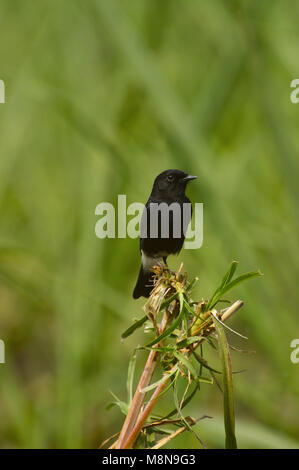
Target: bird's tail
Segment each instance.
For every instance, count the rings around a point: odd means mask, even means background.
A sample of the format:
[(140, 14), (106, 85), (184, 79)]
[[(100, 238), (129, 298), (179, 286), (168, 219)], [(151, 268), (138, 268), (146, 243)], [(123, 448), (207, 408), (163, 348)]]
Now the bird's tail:
[(133, 293), (133, 298), (136, 299), (142, 296), (148, 298), (154, 286), (153, 279), (153, 272), (150, 270), (145, 270), (142, 264), (141, 266), (136, 284)]

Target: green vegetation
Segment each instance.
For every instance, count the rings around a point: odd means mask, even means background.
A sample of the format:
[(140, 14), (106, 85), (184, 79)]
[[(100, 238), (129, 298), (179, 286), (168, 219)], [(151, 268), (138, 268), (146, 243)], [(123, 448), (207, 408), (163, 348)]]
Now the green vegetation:
[[(197, 422), (210, 416), (204, 415), (196, 419), (183, 415), (183, 408), (197, 399), (202, 384), (217, 385), (223, 397), (223, 410), (226, 438), (224, 447), (235, 449), (237, 445), (235, 433), (234, 398), (231, 360), (229, 348), (224, 328), (234, 331), (224, 323), (232, 315), (244, 305), (239, 299), (227, 308), (216, 310), (216, 305), (222, 303), (222, 295), (248, 279), (261, 275), (258, 271), (244, 274), (233, 279), (237, 264), (233, 261), (219, 286), (209, 301), (205, 300), (194, 301), (191, 296), (194, 282), (188, 283), (186, 274), (182, 273), (183, 263), (177, 272), (172, 272), (167, 268), (155, 267), (155, 286), (144, 306), (146, 314), (146, 329), (155, 333), (155, 338), (142, 348), (138, 347), (134, 350), (129, 363), (127, 384), (128, 392), (128, 403), (124, 403), (112, 394), (116, 400), (109, 407), (117, 405), (126, 416), (123, 426), (119, 434), (105, 440), (101, 447), (105, 446), (114, 439), (110, 447), (119, 449), (140, 448), (161, 448), (182, 433), (188, 430), (192, 432), (202, 446), (206, 447), (203, 441), (192, 428)], [(171, 387), (176, 408), (165, 416), (153, 414), (153, 410), (160, 399)], [(137, 351), (141, 349), (150, 350), (133, 398), (132, 392)], [(218, 350), (223, 371), (213, 369), (204, 358), (204, 343)], [(145, 323), (143, 318), (133, 324), (121, 337), (127, 337)], [(152, 383), (153, 374), (160, 364), (162, 377)], [(177, 398), (181, 381), (184, 391), (181, 399)], [(222, 387), (213, 373), (222, 374)], [(165, 425), (175, 425), (176, 430), (164, 429)], [(165, 437), (158, 439), (161, 434)], [(203, 375), (204, 371), (210, 375)], [(200, 354), (196, 352), (200, 348)], [(169, 419), (175, 415), (175, 419)], [(152, 395), (148, 396), (149, 391)]]
[[(200, 250), (183, 250), (178, 257), (169, 258), (169, 268), (176, 270), (182, 261), (190, 279), (199, 274), (199, 280), (191, 292), (196, 300), (202, 292), (210, 298), (221, 274), (232, 259), (240, 259), (242, 273), (260, 268), (265, 277), (237, 286), (233, 295), (244, 300), (244, 306), (234, 318), (233, 328), (247, 336), (247, 341), (227, 331), (229, 343), (237, 348), (257, 352), (249, 355), (231, 351), (234, 371), (247, 370), (234, 376), (237, 447), (299, 447), (299, 365), (290, 363), (291, 340), (298, 337), (298, 177), (299, 163), (298, 105), (290, 103), (290, 81), (298, 77), (298, 2), (273, 0), (215, 1), (193, 0), (39, 0), (2, 0), (0, 8), (0, 79), (5, 81), (6, 104), (0, 104), (0, 338), (6, 342), (6, 364), (0, 364), (0, 447), (94, 447), (121, 428), (122, 418), (117, 408), (105, 409), (111, 399), (110, 390), (125, 403), (128, 361), (135, 345), (145, 343), (142, 327), (121, 343), (121, 333), (143, 315), (143, 300), (134, 301), (131, 297), (140, 262), (137, 239), (96, 239), (94, 207), (101, 201), (116, 202), (118, 194), (127, 194), (128, 202), (146, 202), (154, 177), (165, 168), (179, 168), (199, 176), (188, 192), (192, 201), (204, 202), (204, 242)], [(220, 390), (206, 385), (184, 411), (186, 416), (213, 416), (193, 426), (209, 448), (224, 446), (225, 438)], [(169, 447), (199, 447), (194, 434), (185, 432), (169, 443)], [(209, 347), (205, 358), (213, 369), (221, 368), (216, 351)], [(160, 400), (156, 412), (164, 416), (170, 411), (167, 392)], [(137, 357), (135, 376), (141, 375), (143, 351)]]

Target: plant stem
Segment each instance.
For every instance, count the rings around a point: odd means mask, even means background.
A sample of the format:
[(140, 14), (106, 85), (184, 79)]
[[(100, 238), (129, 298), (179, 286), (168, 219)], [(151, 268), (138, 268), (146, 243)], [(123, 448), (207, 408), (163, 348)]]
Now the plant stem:
[(123, 449), (127, 449), (131, 448), (134, 444), (143, 426), (147, 419), (150, 414), (153, 407), (157, 401), (161, 393), (166, 386), (170, 380), (165, 380), (167, 381), (161, 383), (155, 390), (151, 398), (143, 411), (140, 415), (138, 420), (136, 424), (133, 428), (125, 443), (124, 444)]
[[(139, 382), (124, 423), (116, 446), (114, 446), (118, 449), (122, 449), (127, 441), (136, 422), (142, 406), (146, 393), (141, 391), (148, 386), (150, 382), (156, 367), (158, 363), (158, 360), (160, 353), (153, 348), (150, 352), (144, 369)], [(166, 310), (163, 316), (159, 329), (159, 335), (162, 334), (167, 325), (168, 319), (168, 311)], [(158, 343), (157, 347), (160, 345)]]

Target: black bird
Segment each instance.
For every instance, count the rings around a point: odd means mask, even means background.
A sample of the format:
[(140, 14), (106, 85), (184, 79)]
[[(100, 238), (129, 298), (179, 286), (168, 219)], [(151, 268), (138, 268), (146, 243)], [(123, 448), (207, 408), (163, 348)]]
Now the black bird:
[[(186, 185), (197, 176), (192, 176), (183, 171), (175, 169), (170, 169), (163, 172), (156, 177), (150, 196), (145, 206), (141, 222), (140, 247), (142, 259), (142, 263), (136, 285), (133, 294), (133, 298), (138, 299), (141, 295), (148, 298), (153, 288), (153, 275), (152, 268), (156, 265), (161, 265), (162, 258), (166, 265), (167, 255), (179, 253), (183, 245), (185, 237), (186, 230), (190, 222), (192, 214), (192, 209), (191, 202), (185, 194)], [(159, 205), (161, 210), (157, 210)]]

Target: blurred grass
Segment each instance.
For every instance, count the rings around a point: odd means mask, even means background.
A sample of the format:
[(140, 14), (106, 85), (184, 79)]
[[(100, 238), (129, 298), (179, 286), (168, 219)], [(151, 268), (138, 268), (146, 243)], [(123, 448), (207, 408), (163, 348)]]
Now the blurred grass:
[[(298, 336), (298, 169), (298, 108), (290, 103), (290, 81), (298, 76), (298, 1), (236, 1), (130, 0), (65, 0), (17, 1), (2, 0), (0, 8), (0, 77), (6, 83), (6, 104), (0, 106), (1, 149), (0, 168), (0, 336), (6, 343), (6, 364), (0, 367), (0, 447), (94, 447), (119, 428), (122, 419), (117, 410), (105, 411), (110, 389), (124, 398), (129, 354), (138, 337), (121, 344), (118, 338), (135, 316), (141, 316), (142, 301), (134, 302), (130, 295), (139, 269), (138, 241), (129, 239), (99, 240), (94, 235), (96, 205), (102, 201), (116, 202), (118, 194), (126, 194), (129, 202), (146, 200), (154, 177), (165, 168), (180, 168), (198, 176), (198, 182), (189, 189), (191, 200), (204, 202), (204, 245), (199, 251), (185, 251), (168, 262), (175, 268), (183, 260), (190, 277), (199, 275), (198, 296), (208, 297), (232, 258), (238, 258), (242, 272), (259, 268), (266, 276), (237, 290), (246, 305), (233, 325), (250, 338), (238, 346), (258, 351), (252, 356), (233, 354), (233, 370), (248, 368), (245, 373), (235, 375), (236, 411), (236, 436), (242, 447), (299, 447), (298, 407), (299, 375), (289, 358), (291, 340)], [(200, 435), (210, 448), (223, 445), (220, 394), (215, 386), (214, 392), (202, 390), (200, 403), (187, 412), (195, 416), (207, 413), (216, 419), (198, 425)], [(175, 445), (194, 446), (192, 435), (187, 434)]]

